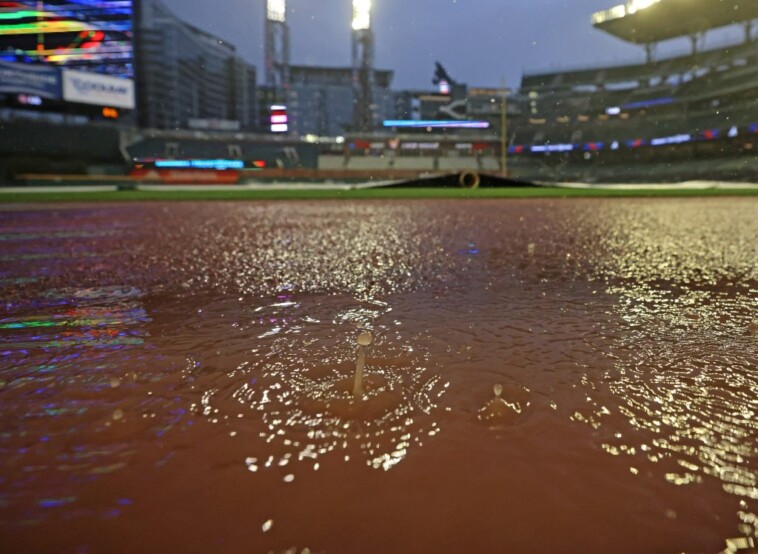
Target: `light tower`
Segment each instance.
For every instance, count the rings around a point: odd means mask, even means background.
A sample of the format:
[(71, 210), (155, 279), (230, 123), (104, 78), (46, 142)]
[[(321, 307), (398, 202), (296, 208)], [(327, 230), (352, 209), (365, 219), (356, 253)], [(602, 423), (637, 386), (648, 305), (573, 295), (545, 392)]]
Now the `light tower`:
[(354, 126), (358, 131), (370, 131), (373, 127), (374, 122), (373, 111), (373, 93), (375, 81), (374, 66), (374, 36), (371, 27), (371, 16), (372, 0), (353, 0), (352, 41), (352, 52), (353, 78), (355, 93)]
[(289, 84), (290, 50), (290, 39), (289, 28), (286, 21), (286, 0), (266, 0), (265, 51), (265, 76), (267, 85), (276, 90), (286, 88)]

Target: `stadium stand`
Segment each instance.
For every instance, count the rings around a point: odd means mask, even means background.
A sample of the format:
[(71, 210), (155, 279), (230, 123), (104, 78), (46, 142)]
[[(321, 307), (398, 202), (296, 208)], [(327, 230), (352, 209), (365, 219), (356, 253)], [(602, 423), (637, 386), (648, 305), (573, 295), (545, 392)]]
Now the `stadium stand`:
[(47, 172), (54, 173), (86, 173), (95, 166), (108, 173), (122, 173), (126, 164), (126, 158), (121, 147), (124, 140), (124, 131), (109, 125), (77, 125), (53, 123), (23, 119), (2, 121), (0, 128), (0, 178), (5, 174), (11, 178), (18, 174)]
[[(632, 0), (629, 4), (595, 15), (594, 26), (619, 38), (647, 46), (674, 37), (692, 37), (693, 50), (688, 54), (659, 59), (649, 58), (647, 62), (525, 74), (519, 90), (510, 97), (507, 138), (510, 174), (525, 179), (575, 179), (619, 181), (694, 178), (707, 174), (719, 178), (758, 178), (755, 163), (741, 163), (758, 151), (758, 44), (747, 23), (758, 17), (758, 2), (743, 0)], [(434, 162), (410, 147), (414, 139), (420, 149), (420, 137), (396, 136), (397, 168), (419, 169), (421, 160), (425, 168), (449, 172), (471, 170), (493, 173), (502, 171), (500, 157), (499, 116), (490, 120), (495, 131), (489, 135), (443, 134), (425, 136), (424, 141), (435, 141)], [(699, 35), (714, 27), (745, 24), (745, 42), (698, 51)], [(377, 136), (356, 139), (351, 156), (377, 155), (366, 146), (382, 139), (389, 146), (389, 137)]]
[[(722, 157), (751, 155), (758, 119), (758, 41), (752, 40), (745, 43), (643, 64), (585, 70), (525, 75), (520, 93), (520, 114), (512, 118), (513, 133), (508, 137), (512, 148), (530, 155), (550, 156), (563, 160), (561, 169), (551, 160), (531, 164), (527, 171), (539, 175), (571, 172), (582, 171), (570, 164), (592, 165), (596, 176), (599, 164), (616, 164), (613, 180), (623, 178), (618, 169), (634, 160), (640, 179), (649, 178), (639, 167), (642, 162), (654, 165), (656, 159), (666, 159), (667, 167), (656, 167), (654, 177), (676, 173), (668, 167), (675, 160), (685, 161), (695, 157)], [(749, 165), (731, 165), (728, 161), (722, 164), (707, 167), (692, 163), (686, 174), (701, 174), (716, 167), (744, 176)], [(622, 152), (629, 149), (641, 151)]]
[[(624, 65), (529, 73), (523, 76), (519, 90), (508, 99), (508, 168), (512, 176), (525, 179), (551, 179), (620, 181), (703, 177), (758, 179), (755, 155), (758, 150), (758, 44), (748, 24), (758, 17), (758, 0), (633, 0), (628, 4), (594, 15), (595, 27), (620, 39), (644, 45), (650, 57), (652, 43), (674, 37), (692, 36), (692, 53)], [(63, 173), (87, 172), (94, 166), (126, 169), (131, 160), (243, 160), (248, 169), (319, 169), (336, 172), (452, 172), (475, 171), (498, 174), (504, 169), (501, 159), (500, 114), (498, 109), (480, 113), (492, 126), (486, 130), (435, 131), (425, 128), (402, 135), (386, 131), (310, 140), (306, 137), (191, 131), (126, 130), (112, 127), (51, 125), (40, 122), (6, 123), (0, 136), (0, 177), (34, 169)], [(745, 42), (697, 51), (697, 36), (714, 27), (745, 24)], [(493, 89), (491, 103), (500, 106), (498, 91)]]
[(319, 149), (316, 145), (296, 141), (284, 142), (276, 142), (268, 138), (255, 137), (243, 135), (239, 136), (222, 134), (201, 138), (191, 137), (181, 133), (156, 132), (145, 134), (136, 138), (127, 148), (130, 157), (134, 160), (226, 159), (263, 162), (267, 168), (316, 168), (318, 163)]
[(523, 77), (518, 99), (520, 113), (511, 120), (515, 131), (509, 138), (510, 144), (520, 146), (519, 151), (560, 154), (566, 159), (579, 154), (586, 159), (588, 151), (593, 153), (630, 148), (655, 147), (715, 140), (738, 139), (754, 134), (754, 125), (758, 118), (758, 41), (751, 38), (750, 27), (746, 26), (746, 42), (697, 52), (697, 36), (713, 28), (750, 22), (758, 16), (758, 3), (735, 0), (722, 0), (716, 3), (705, 0), (658, 0), (641, 2), (637, 0), (594, 15), (593, 22), (596, 27), (623, 40), (646, 45), (676, 37), (692, 36), (693, 53), (640, 64), (529, 74)]

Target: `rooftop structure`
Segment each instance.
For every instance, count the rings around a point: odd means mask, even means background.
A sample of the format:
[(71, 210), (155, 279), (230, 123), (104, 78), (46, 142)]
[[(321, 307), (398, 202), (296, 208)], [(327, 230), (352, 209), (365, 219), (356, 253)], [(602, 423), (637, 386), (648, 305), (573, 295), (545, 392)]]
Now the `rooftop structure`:
[(725, 26), (743, 23), (747, 24), (758, 17), (758, 3), (754, 0), (632, 0), (627, 3), (593, 15), (592, 22), (595, 27), (623, 40), (636, 44), (649, 45), (679, 37), (692, 36)]

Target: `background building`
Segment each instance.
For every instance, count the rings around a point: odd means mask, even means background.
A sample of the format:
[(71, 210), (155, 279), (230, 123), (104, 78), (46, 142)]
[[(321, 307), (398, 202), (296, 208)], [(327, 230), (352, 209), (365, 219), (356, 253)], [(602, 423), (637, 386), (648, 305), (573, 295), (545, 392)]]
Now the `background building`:
[(138, 104), (141, 127), (161, 129), (255, 130), (257, 126), (256, 91), (256, 69), (238, 55), (234, 46), (177, 18), (160, 0), (143, 0), (137, 22)]
[[(290, 66), (290, 84), (287, 99), (290, 115), (291, 131), (299, 135), (340, 136), (354, 128), (356, 109), (356, 91), (354, 85), (354, 72), (352, 67), (328, 67)], [(375, 70), (371, 95), (373, 99), (372, 111), (373, 128), (379, 128), (383, 119), (395, 116), (395, 96), (391, 89), (393, 71)]]

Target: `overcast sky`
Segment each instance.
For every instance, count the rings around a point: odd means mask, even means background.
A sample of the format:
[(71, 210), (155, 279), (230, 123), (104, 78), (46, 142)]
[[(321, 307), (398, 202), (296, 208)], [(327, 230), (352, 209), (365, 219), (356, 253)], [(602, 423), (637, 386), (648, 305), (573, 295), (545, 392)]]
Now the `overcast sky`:
[[(429, 88), (436, 59), (444, 64), (453, 78), (473, 86), (499, 86), (504, 79), (509, 87), (517, 87), (523, 72), (578, 67), (589, 65), (639, 62), (645, 59), (642, 48), (626, 44), (591, 27), (591, 14), (621, 2), (614, 0), (413, 0), (374, 0), (374, 27), (376, 38), (378, 68), (395, 70), (394, 88)], [(294, 64), (349, 65), (352, 0), (287, 0), (288, 19), (292, 35), (292, 56)], [(263, 0), (164, 0), (180, 17), (236, 45), (241, 54), (260, 69), (263, 65)], [(680, 39), (662, 47), (663, 52), (685, 52), (688, 43)], [(723, 36), (713, 36), (712, 43), (723, 40)]]

